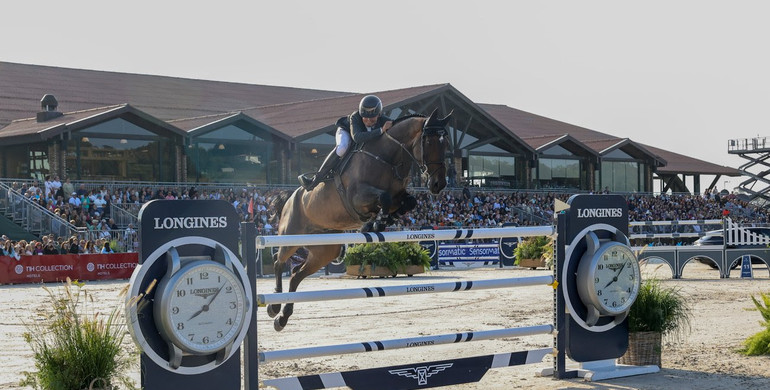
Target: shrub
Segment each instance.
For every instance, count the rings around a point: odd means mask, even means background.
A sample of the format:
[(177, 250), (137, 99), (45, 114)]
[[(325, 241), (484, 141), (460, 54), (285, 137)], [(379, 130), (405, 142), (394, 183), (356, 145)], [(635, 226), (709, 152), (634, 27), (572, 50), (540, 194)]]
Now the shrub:
[(516, 264), (518, 264), (519, 259), (541, 259), (544, 255), (548, 256), (548, 259), (552, 257), (553, 250), (552, 241), (549, 237), (545, 236), (529, 237), (521, 241), (514, 250), (514, 254), (516, 259)]
[(760, 323), (764, 326), (764, 329), (758, 333), (751, 336), (744, 341), (744, 348), (739, 351), (746, 355), (766, 355), (770, 354), (770, 294), (760, 293), (761, 301), (753, 296), (751, 297), (756, 307), (756, 310), (759, 311), (763, 319)]
[(98, 312), (90, 313), (88, 306), (94, 299), (83, 287), (82, 283), (73, 282), (68, 279), (59, 293), (43, 287), (49, 295), (49, 307), (46, 312), (46, 318), (41, 321), (28, 325), (24, 338), (33, 351), (33, 356), (38, 372), (23, 372), (24, 378), (19, 385), (33, 387), (37, 389), (55, 390), (86, 389), (95, 381), (111, 388), (118, 382), (129, 388), (134, 388), (132, 381), (124, 374), (132, 364), (132, 360), (122, 353), (122, 343), (126, 334), (125, 321), (122, 315), (122, 305), (115, 308), (106, 318)]
[(362, 267), (370, 266), (374, 269), (377, 267), (386, 267), (392, 272), (397, 272), (407, 266), (412, 265), (417, 265), (426, 268), (430, 267), (430, 263), (431, 259), (427, 251), (415, 242), (399, 242), (395, 243), (365, 244), (356, 245), (348, 248), (343, 259), (347, 267), (358, 265)]
[(681, 295), (679, 288), (663, 287), (658, 279), (646, 279), (642, 284), (638, 296), (630, 309), (628, 317), (630, 332), (659, 332), (664, 335), (676, 337), (680, 336), (691, 329), (690, 322), (692, 318), (692, 311), (684, 296)]

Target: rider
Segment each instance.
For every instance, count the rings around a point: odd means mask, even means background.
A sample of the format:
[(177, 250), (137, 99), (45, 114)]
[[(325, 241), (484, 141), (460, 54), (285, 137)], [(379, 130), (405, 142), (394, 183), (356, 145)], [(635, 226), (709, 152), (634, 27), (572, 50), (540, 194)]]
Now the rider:
[(335, 135), (336, 146), (326, 158), (317, 172), (312, 178), (305, 174), (299, 176), (300, 183), (305, 190), (310, 191), (327, 176), (350, 147), (351, 140), (360, 144), (380, 136), (386, 132), (392, 125), (392, 120), (381, 113), (383, 106), (381, 101), (376, 95), (367, 95), (360, 101), (358, 110), (346, 117), (340, 118), (336, 123), (338, 127)]

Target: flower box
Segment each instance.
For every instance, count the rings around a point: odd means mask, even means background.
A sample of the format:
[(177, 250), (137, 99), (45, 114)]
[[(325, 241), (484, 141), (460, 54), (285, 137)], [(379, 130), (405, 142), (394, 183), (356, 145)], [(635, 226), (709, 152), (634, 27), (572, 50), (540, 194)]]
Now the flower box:
[(518, 261), (517, 265), (521, 267), (534, 269), (540, 267), (545, 268), (547, 267), (546, 262), (545, 260), (541, 258), (533, 259), (525, 259), (521, 258), (523, 259), (518, 259)]
[(376, 267), (368, 266), (352, 265), (346, 268), (346, 275), (356, 276), (364, 278), (371, 277), (394, 277), (399, 274), (403, 274), (409, 276), (426, 272), (425, 271), (425, 267), (418, 265), (411, 265), (404, 267), (402, 267), (395, 272), (392, 271), (386, 267)]

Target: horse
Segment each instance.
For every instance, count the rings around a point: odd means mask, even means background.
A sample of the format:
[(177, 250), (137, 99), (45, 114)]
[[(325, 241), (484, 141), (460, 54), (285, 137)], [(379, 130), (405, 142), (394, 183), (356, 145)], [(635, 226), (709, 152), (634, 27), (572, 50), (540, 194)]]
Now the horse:
[[(277, 235), (337, 232), (356, 229), (382, 231), (394, 218), (407, 212), (417, 205), (416, 199), (406, 191), (413, 163), (417, 164), (427, 179), (428, 188), (432, 194), (438, 194), (446, 185), (446, 167), (444, 162), (447, 144), (445, 127), (451, 115), (438, 119), (436, 110), (428, 117), (411, 115), (395, 120), (391, 128), (381, 136), (356, 147), (343, 160), (339, 172), (334, 172), (334, 181), (324, 180), (309, 192), (300, 187), (292, 192), (282, 191), (270, 201), (277, 218)], [(308, 256), (304, 263), (292, 268), (289, 283), (289, 291), (293, 293), (304, 278), (315, 273), (340, 255), (342, 244), (307, 246)], [(276, 283), (275, 292), (282, 293), (282, 271), (287, 260), (297, 251), (298, 247), (282, 247), (276, 252), (274, 264)], [(282, 331), (293, 311), (293, 303), (286, 303), (281, 313), (281, 304), (268, 305), (267, 312), (271, 318), (278, 316), (274, 321), (275, 331)]]

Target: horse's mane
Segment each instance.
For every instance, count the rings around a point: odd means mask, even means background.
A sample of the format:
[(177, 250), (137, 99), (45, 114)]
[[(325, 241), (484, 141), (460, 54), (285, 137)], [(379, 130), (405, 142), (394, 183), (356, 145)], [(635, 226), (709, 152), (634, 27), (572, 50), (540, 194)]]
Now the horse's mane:
[(273, 212), (269, 216), (269, 221), (272, 222), (274, 227), (277, 228), (282, 210), (286, 202), (291, 195), (293, 191), (286, 190), (282, 190), (277, 194), (272, 197), (269, 202), (270, 208)]
[(420, 114), (410, 114), (402, 117), (397, 118), (394, 120), (393, 121), (392, 125), (396, 125), (396, 124), (405, 120), (417, 117), (421, 118), (425, 118), (427, 116)]

